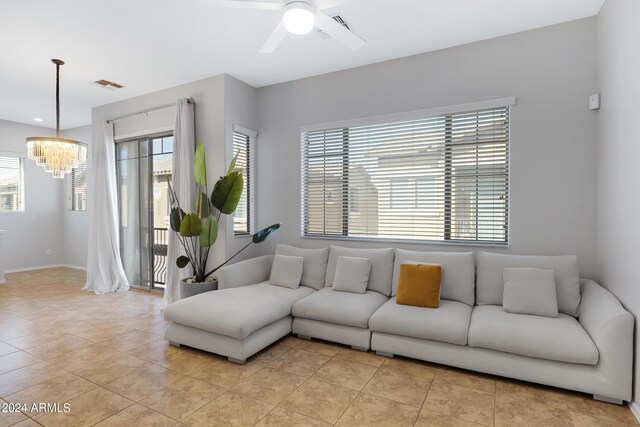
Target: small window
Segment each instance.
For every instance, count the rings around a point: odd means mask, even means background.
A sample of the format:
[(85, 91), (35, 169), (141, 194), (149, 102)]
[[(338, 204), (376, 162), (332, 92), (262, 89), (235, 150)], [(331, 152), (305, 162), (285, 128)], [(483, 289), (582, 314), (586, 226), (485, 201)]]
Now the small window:
[(69, 197), (70, 203), (69, 210), (74, 211), (87, 211), (87, 174), (86, 163), (82, 162), (77, 168), (74, 168), (69, 176)]
[(0, 156), (0, 212), (24, 211), (24, 159), (17, 157), (10, 157)]
[(244, 178), (243, 189), (240, 201), (234, 214), (234, 235), (238, 236), (242, 236), (251, 234), (253, 229), (254, 207), (253, 198), (253, 183), (254, 179), (253, 164), (253, 155), (255, 136), (255, 132), (235, 126), (234, 125), (233, 138), (233, 152), (236, 157), (236, 162), (235, 171), (242, 173)]

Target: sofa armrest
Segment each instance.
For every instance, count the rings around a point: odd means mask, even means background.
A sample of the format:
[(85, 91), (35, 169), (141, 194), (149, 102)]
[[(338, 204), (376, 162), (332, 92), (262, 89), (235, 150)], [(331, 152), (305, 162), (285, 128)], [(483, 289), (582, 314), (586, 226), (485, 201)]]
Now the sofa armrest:
[(609, 383), (615, 386), (618, 391), (616, 396), (609, 396), (629, 401), (631, 397), (633, 357), (633, 342), (634, 318), (621, 304), (617, 298), (602, 286), (591, 280), (581, 280), (582, 300), (580, 310), (579, 322), (594, 341), (599, 353), (599, 367)]
[(250, 285), (260, 283), (269, 279), (269, 278), (274, 255), (267, 255), (238, 262), (234, 264), (223, 267), (218, 272), (218, 288), (219, 290)]

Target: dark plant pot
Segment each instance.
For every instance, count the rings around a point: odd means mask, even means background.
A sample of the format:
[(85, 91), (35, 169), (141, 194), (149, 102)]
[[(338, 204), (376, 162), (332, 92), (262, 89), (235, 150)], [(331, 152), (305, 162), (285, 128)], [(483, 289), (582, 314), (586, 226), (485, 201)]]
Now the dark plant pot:
[(182, 279), (179, 284), (179, 291), (180, 299), (182, 299), (197, 295), (206, 292), (217, 290), (218, 286), (217, 279), (212, 282), (200, 283), (187, 283), (186, 280), (188, 279)]

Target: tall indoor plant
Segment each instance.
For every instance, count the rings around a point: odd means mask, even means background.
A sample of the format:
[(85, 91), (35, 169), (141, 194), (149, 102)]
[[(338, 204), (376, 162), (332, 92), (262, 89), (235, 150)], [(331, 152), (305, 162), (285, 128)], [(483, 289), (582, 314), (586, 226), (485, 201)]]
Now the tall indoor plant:
[[(236, 159), (232, 160), (225, 176), (220, 177), (214, 186), (211, 196), (207, 195), (207, 182), (205, 156), (203, 144), (197, 144), (194, 161), (194, 177), (196, 185), (196, 192), (191, 213), (186, 213), (181, 206), (169, 182), (169, 189), (171, 206), (170, 225), (186, 254), (179, 256), (176, 260), (176, 265), (181, 269), (190, 265), (193, 272), (193, 277), (181, 280), (181, 298), (208, 290), (213, 289), (213, 280), (210, 276), (239, 254), (250, 245), (263, 242), (273, 232), (279, 228), (281, 224), (274, 224), (254, 234), (250, 242), (227, 260), (211, 270), (207, 272), (207, 263), (211, 248), (217, 239), (219, 221), (222, 214), (231, 215), (235, 212), (241, 196), (243, 187), (243, 177), (240, 172), (234, 171)], [(182, 292), (189, 286), (189, 291)]]

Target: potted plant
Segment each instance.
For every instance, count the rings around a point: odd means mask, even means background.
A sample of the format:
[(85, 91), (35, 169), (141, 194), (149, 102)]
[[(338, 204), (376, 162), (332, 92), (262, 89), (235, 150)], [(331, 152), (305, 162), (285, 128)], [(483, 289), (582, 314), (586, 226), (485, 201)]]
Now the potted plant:
[(222, 214), (231, 215), (235, 212), (241, 196), (243, 185), (243, 177), (241, 173), (234, 171), (236, 158), (233, 159), (225, 176), (220, 177), (214, 186), (211, 197), (207, 197), (207, 181), (204, 148), (203, 144), (197, 144), (194, 161), (194, 177), (196, 184), (196, 195), (191, 213), (186, 213), (182, 208), (168, 180), (168, 184), (171, 204), (170, 227), (175, 233), (186, 254), (179, 256), (176, 260), (176, 264), (181, 270), (190, 264), (194, 276), (180, 280), (180, 298), (184, 298), (204, 292), (216, 289), (217, 284), (212, 277), (213, 273), (233, 259), (250, 245), (263, 242), (272, 233), (279, 228), (281, 224), (274, 224), (254, 234), (250, 242), (227, 260), (211, 270), (207, 272), (207, 266), (210, 250), (217, 238), (219, 221)]

